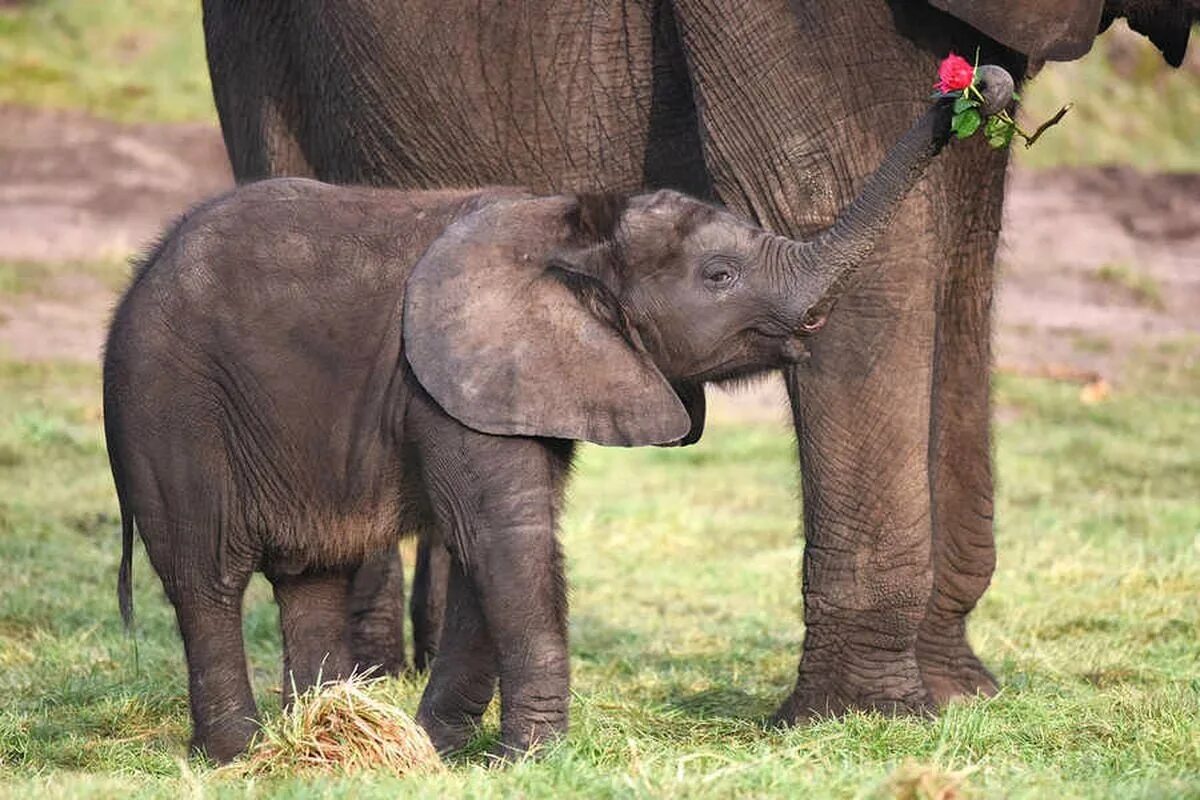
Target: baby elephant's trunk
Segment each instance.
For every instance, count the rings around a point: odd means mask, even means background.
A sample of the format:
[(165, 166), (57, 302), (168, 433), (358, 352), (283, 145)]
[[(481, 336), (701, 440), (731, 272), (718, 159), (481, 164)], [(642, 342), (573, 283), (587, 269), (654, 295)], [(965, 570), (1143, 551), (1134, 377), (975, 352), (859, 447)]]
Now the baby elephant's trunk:
[[(788, 243), (786, 259), (795, 283), (790, 287), (790, 300), (801, 317), (822, 300), (866, 260), (907, 193), (921, 178), (930, 162), (950, 139), (955, 98), (939, 97), (892, 148), (879, 168), (870, 176), (861, 192), (839, 216), (833, 226), (811, 241)], [(987, 65), (977, 68), (975, 85), (985, 99), (979, 111), (986, 115), (994, 114), (1011, 104), (1014, 84), (1008, 72), (998, 66)]]

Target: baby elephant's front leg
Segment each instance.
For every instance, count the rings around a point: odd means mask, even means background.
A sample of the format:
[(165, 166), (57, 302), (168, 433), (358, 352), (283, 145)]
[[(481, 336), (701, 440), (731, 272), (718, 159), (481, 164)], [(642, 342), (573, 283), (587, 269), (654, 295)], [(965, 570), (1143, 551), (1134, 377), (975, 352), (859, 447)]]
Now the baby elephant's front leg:
[(501, 700), (501, 740), (498, 754), (506, 758), (521, 754), (566, 732), (568, 718), (569, 680), (565, 590), (561, 556), (555, 536), (553, 502), (545, 489), (530, 487), (503, 498), (508, 519), (480, 533), (468, 562), (468, 571), (477, 590), (496, 654)]
[[(470, 591), (478, 603), (453, 603), (446, 621), (447, 630), (472, 629), (448, 617), (472, 606), (483, 618), (477, 635), (491, 640), (469, 650), (476, 652), (492, 651), (501, 694), (501, 755), (512, 758), (561, 735), (566, 730), (569, 694), (565, 582), (556, 534), (561, 491), (572, 448), (567, 442), (493, 436), (477, 433), (455, 422), (430, 403), (421, 410), (419, 458), (436, 521)], [(422, 705), (422, 717), (452, 723), (463, 710), (444, 706), (461, 692), (440, 691), (487, 680), (482, 670), (477, 681), (461, 675), (465, 654), (454, 652), (470, 644), (451, 634), (444, 637)]]

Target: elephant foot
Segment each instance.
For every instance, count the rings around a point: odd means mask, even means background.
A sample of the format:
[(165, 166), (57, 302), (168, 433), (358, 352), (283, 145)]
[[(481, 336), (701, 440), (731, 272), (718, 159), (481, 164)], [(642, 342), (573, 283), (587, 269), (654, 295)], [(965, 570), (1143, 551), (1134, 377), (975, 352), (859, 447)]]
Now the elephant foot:
[(862, 678), (856, 680), (847, 677), (854, 674), (853, 670), (842, 668), (821, 669), (820, 678), (810, 678), (803, 672), (791, 695), (774, 714), (771, 722), (778, 727), (804, 724), (824, 718), (840, 717), (851, 711), (875, 712), (891, 717), (909, 716), (932, 717), (936, 708), (920, 677), (915, 661), (900, 672), (865, 683)]
[(189, 746), (192, 752), (217, 764), (227, 764), (246, 751), (259, 728), (259, 724), (254, 718), (246, 717), (228, 721), (220, 726), (206, 731), (195, 730)]
[(458, 752), (467, 746), (478, 730), (478, 718), (468, 715), (439, 716), (422, 709), (417, 714), (416, 721), (426, 732), (439, 755), (445, 756)]
[(503, 732), (501, 741), (488, 751), (488, 757), (491, 762), (498, 765), (526, 759), (539, 759), (548, 752), (549, 746), (561, 739), (566, 734), (566, 720), (559, 724), (539, 724), (522, 728), (520, 733)]
[(941, 708), (955, 700), (979, 696), (990, 697), (996, 694), (999, 687), (995, 678), (975, 654), (964, 638), (953, 645), (924, 643), (918, 643), (918, 656), (923, 682), (936, 706)]

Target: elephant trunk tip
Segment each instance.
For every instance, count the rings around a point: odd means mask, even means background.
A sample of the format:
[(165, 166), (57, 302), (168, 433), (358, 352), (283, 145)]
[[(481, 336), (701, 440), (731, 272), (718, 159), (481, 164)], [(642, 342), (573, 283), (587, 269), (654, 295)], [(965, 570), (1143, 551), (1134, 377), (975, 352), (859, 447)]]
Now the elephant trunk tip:
[(1012, 102), (1015, 90), (1015, 83), (1013, 78), (1007, 70), (997, 65), (986, 64), (978, 67), (975, 74), (975, 87), (983, 98), (983, 103), (979, 111), (985, 116), (991, 116), (1007, 108)]

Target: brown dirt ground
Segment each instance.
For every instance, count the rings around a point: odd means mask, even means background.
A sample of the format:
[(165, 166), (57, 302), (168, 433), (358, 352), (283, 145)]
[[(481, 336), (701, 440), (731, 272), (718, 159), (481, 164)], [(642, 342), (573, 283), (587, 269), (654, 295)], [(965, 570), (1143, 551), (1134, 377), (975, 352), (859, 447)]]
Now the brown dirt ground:
[[(997, 300), (996, 363), (1003, 369), (1040, 373), (1085, 382), (1099, 377), (1119, 383), (1124, 365), (1145, 345), (1200, 333), (1200, 174), (1141, 174), (1126, 168), (1014, 171), (1010, 178), (1000, 257), (1000, 289)], [(164, 224), (190, 204), (232, 184), (218, 130), (208, 125), (121, 125), (74, 113), (0, 107), (0, 260), (66, 262), (122, 257), (145, 246)], [(0, 298), (0, 350), (17, 359), (96, 359), (114, 292), (91, 277), (65, 273), (35, 293)], [(713, 416), (782, 419), (784, 403), (778, 381), (734, 393), (712, 392)]]

